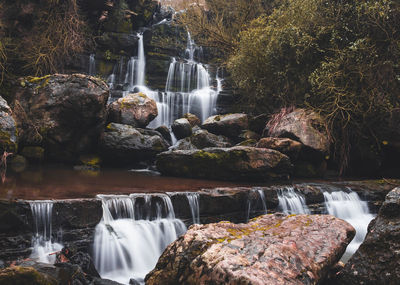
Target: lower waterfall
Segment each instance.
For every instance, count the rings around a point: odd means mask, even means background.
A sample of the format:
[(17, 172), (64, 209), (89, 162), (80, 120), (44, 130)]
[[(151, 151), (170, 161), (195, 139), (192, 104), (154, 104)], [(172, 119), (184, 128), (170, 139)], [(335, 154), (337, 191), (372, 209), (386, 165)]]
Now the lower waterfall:
[(102, 199), (103, 213), (103, 217), (101, 222), (96, 226), (94, 242), (94, 257), (95, 265), (101, 277), (119, 282), (124, 284), (128, 284), (131, 277), (140, 283), (144, 283), (144, 278), (155, 266), (161, 254), (167, 246), (181, 235), (186, 232), (186, 227), (182, 221), (175, 218), (175, 215), (170, 198), (166, 195), (157, 195), (143, 194), (145, 195), (113, 196), (99, 195), (98, 198)]

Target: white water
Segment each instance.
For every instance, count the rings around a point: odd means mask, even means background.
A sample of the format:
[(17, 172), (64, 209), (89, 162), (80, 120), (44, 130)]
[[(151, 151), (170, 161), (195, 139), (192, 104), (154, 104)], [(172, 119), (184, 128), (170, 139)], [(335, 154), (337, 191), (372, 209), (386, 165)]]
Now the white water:
[(95, 54), (90, 54), (89, 61), (89, 75), (93, 75), (92, 76), (96, 74), (95, 58)]
[(154, 268), (158, 260), (164, 249), (180, 235), (186, 231), (186, 227), (181, 220), (175, 218), (173, 207), (170, 198), (166, 195), (157, 195), (158, 200), (152, 195), (111, 196), (99, 195), (98, 197), (102, 200), (103, 210), (103, 220), (96, 226), (94, 242), (94, 259), (95, 265), (102, 278), (110, 279), (127, 285), (132, 277), (143, 284), (145, 275)]
[(53, 201), (31, 201), (29, 203), (31, 208), (35, 229), (35, 234), (32, 240), (32, 246), (33, 248), (30, 257), (31, 258), (40, 262), (47, 263), (54, 263), (56, 258), (55, 252), (60, 251), (63, 247), (60, 243), (53, 242), (52, 231), (52, 215)]
[(301, 194), (296, 192), (293, 187), (286, 187), (286, 188), (278, 190), (277, 195), (278, 193), (279, 206), (278, 206), (282, 211), (283, 213), (288, 214), (309, 214), (311, 213), (309, 209), (306, 204), (304, 196)]
[(187, 192), (186, 195), (189, 205), (191, 211), (193, 224), (200, 224), (200, 214), (199, 199), (200, 195), (198, 193), (192, 192)]
[(356, 192), (347, 193), (343, 191), (336, 191), (334, 192), (323, 192), (327, 213), (333, 215), (350, 223), (356, 230), (356, 235), (352, 241), (348, 246), (344, 255), (342, 261), (346, 262), (355, 252), (364, 240), (367, 233), (368, 224), (375, 217), (369, 211), (367, 202), (361, 200)]
[[(136, 57), (131, 57), (127, 65), (124, 82), (128, 89), (125, 93), (141, 91), (149, 97), (157, 102), (158, 116), (150, 123), (149, 128), (155, 128), (162, 125), (171, 126), (174, 121), (189, 112), (195, 114), (203, 121), (216, 112), (216, 104), (218, 95), (222, 88), (221, 79), (216, 76), (217, 88), (212, 87), (210, 75), (206, 66), (195, 61), (195, 57), (201, 58), (202, 51), (201, 47), (198, 47), (191, 38), (190, 33), (188, 33), (188, 41), (185, 53), (186, 58), (182, 60), (172, 59), (170, 64), (165, 86), (164, 92), (151, 90), (145, 85), (145, 68), (146, 64), (143, 35), (138, 33), (138, 53)], [(111, 89), (115, 84), (115, 76), (113, 72), (108, 81)], [(119, 67), (123, 66), (122, 60)]]
[[(249, 221), (250, 217), (250, 215), (258, 210), (257, 207), (260, 203), (261, 205), (262, 210), (261, 214), (267, 214), (267, 208), (265, 196), (264, 191), (261, 189), (253, 189), (248, 193), (250, 194), (247, 203), (247, 212), (246, 221)], [(254, 197), (257, 196), (255, 200)]]

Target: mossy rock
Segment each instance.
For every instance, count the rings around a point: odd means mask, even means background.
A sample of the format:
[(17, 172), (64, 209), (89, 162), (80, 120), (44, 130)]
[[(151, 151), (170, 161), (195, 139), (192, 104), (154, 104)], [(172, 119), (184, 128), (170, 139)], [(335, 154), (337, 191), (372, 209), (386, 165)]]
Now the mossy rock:
[(44, 275), (40, 273), (32, 267), (23, 267), (15, 266), (0, 270), (0, 284), (24, 285), (28, 284), (33, 285), (54, 285), (59, 283), (54, 279), (52, 279), (48, 276)]

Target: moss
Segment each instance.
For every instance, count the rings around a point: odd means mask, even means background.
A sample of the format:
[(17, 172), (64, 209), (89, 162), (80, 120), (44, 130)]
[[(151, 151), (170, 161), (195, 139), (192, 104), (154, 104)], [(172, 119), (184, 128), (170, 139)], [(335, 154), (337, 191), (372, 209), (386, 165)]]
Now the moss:
[(106, 126), (106, 130), (110, 131), (115, 132), (118, 130), (114, 128), (113, 129), (113, 125), (114, 124), (110, 123)]
[(17, 266), (13, 267), (6, 268), (0, 271), (0, 284), (23, 284), (42, 285), (46, 285), (57, 284), (56, 280), (53, 280), (46, 276), (40, 273), (32, 267), (24, 267)]
[(80, 161), (85, 165), (93, 167), (97, 167), (101, 163), (101, 159), (98, 156), (94, 155), (84, 155), (80, 157)]
[[(50, 80), (51, 76), (52, 75), (46, 75), (42, 77), (34, 77), (30, 76), (26, 77), (26, 82), (33, 84), (37, 84), (36, 85), (35, 89), (43, 88), (47, 86)], [(21, 86), (25, 87), (26, 85), (25, 81), (23, 84), (21, 81)]]
[(9, 132), (3, 131), (0, 130), (0, 147), (1, 147), (3, 151), (14, 152), (16, 152), (18, 149), (17, 143), (12, 140)]

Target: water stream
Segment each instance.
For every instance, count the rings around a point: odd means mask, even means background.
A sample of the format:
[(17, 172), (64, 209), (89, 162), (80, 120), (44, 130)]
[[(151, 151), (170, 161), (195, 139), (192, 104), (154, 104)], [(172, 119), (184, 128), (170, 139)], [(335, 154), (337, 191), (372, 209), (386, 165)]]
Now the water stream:
[(252, 214), (256, 213), (261, 215), (262, 214), (267, 214), (267, 208), (265, 196), (264, 191), (261, 189), (253, 189), (249, 192), (249, 196), (247, 202), (246, 221), (248, 222)]
[(160, 256), (167, 245), (175, 240), (186, 231), (186, 227), (181, 220), (175, 218), (175, 215), (171, 200), (167, 195), (158, 195), (156, 196), (148, 194), (141, 195), (137, 194), (128, 196), (116, 196), (98, 195), (102, 202), (103, 210), (103, 220), (96, 226), (94, 242), (94, 259), (95, 265), (102, 278), (110, 279), (127, 285), (132, 278), (143, 284), (145, 275), (154, 268)]
[(306, 203), (305, 199), (303, 195), (295, 191), (293, 187), (285, 187), (285, 188), (278, 190), (277, 194), (278, 194), (279, 205), (278, 207), (283, 213), (288, 214), (309, 214), (311, 213)]
[(199, 193), (193, 192), (187, 192), (186, 195), (189, 205), (192, 216), (193, 225), (194, 224), (200, 224), (200, 213), (199, 200), (200, 196)]
[(47, 263), (54, 263), (56, 258), (55, 252), (60, 251), (63, 247), (60, 243), (54, 242), (52, 228), (52, 217), (53, 201), (32, 201), (29, 202), (32, 213), (34, 223), (35, 233), (32, 239), (32, 246), (33, 248), (30, 257), (31, 258), (40, 262)]
[(355, 252), (363, 241), (367, 233), (368, 224), (374, 217), (374, 215), (370, 213), (367, 202), (361, 200), (357, 193), (347, 189), (351, 192), (338, 191), (330, 192), (323, 192), (325, 201), (325, 205), (327, 213), (333, 215), (350, 223), (356, 230), (356, 235), (352, 241), (348, 246), (345, 253), (342, 258), (342, 261), (346, 262)]

